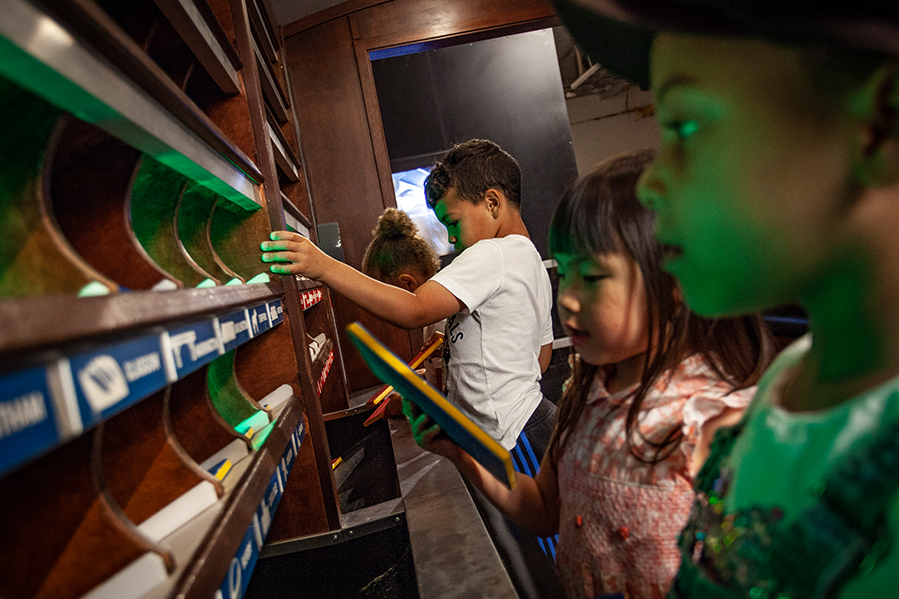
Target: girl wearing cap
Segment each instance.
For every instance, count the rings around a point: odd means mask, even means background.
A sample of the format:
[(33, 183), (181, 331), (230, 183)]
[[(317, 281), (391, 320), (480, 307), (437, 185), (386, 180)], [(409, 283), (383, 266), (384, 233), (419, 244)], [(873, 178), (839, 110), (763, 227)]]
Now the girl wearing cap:
[(560, 16), (595, 61), (637, 82), (650, 82), (663, 135), (661, 151), (637, 187), (642, 202), (657, 212), (657, 238), (670, 247), (665, 267), (680, 280), (688, 304), (699, 314), (719, 317), (799, 303), (809, 315), (810, 333), (782, 352), (761, 381), (755, 398), (738, 426), (720, 435), (696, 481), (697, 499), (680, 541), (682, 564), (671, 595), (708, 598), (895, 597), (899, 588), (899, 333), (899, 3), (862, 0), (840, 6), (834, 3), (697, 0), (556, 0)]

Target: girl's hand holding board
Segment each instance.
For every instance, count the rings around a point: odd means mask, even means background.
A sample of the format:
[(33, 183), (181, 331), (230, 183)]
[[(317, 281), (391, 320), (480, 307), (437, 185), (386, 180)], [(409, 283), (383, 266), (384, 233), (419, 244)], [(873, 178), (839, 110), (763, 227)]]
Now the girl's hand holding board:
[(429, 416), (413, 403), (403, 398), (402, 403), (403, 412), (409, 421), (414, 439), (419, 446), (425, 450), (447, 458), (457, 465), (467, 454), (455, 443), (444, 432)]

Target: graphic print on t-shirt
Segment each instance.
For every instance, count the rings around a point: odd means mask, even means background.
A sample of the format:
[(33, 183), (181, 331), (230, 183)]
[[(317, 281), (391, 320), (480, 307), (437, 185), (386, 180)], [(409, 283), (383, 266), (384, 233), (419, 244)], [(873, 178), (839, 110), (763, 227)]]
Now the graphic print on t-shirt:
[(449, 382), (449, 377), (447, 375), (451, 358), (451, 350), (450, 346), (463, 336), (462, 332), (457, 330), (460, 324), (456, 323), (458, 314), (454, 314), (447, 319), (444, 331), (444, 342), (442, 350), (442, 356), (444, 363), (444, 392), (446, 396), (450, 396), (451, 392)]

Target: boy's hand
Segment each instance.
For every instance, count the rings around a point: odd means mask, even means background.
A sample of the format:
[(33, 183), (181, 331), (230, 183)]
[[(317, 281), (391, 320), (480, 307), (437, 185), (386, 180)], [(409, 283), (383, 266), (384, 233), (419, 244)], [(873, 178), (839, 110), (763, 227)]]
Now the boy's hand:
[(462, 458), (464, 451), (450, 439), (434, 421), (414, 404), (403, 398), (402, 403), (403, 411), (410, 423), (413, 437), (418, 445), (424, 449), (447, 458), (455, 463)]
[(270, 266), (269, 270), (276, 274), (299, 274), (317, 280), (323, 276), (327, 269), (327, 262), (330, 258), (309, 240), (299, 234), (287, 231), (275, 231), (270, 234), (271, 241), (263, 242), (260, 246), (263, 252), (262, 261), (275, 263)]

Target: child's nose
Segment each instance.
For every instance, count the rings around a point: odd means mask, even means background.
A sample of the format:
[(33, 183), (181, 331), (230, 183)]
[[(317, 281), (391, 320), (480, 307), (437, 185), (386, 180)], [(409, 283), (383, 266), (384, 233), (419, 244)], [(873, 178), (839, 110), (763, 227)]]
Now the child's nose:
[(563, 313), (578, 313), (580, 308), (580, 303), (576, 295), (573, 291), (570, 286), (562, 286), (560, 285), (557, 298), (557, 302)]
[(665, 186), (654, 165), (650, 165), (644, 171), (638, 180), (636, 188), (637, 197), (642, 205), (651, 210), (659, 210), (664, 199), (665, 193)]

